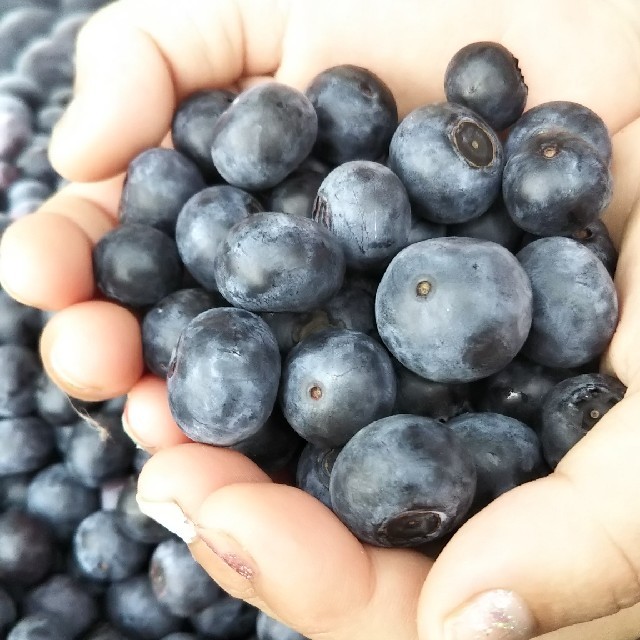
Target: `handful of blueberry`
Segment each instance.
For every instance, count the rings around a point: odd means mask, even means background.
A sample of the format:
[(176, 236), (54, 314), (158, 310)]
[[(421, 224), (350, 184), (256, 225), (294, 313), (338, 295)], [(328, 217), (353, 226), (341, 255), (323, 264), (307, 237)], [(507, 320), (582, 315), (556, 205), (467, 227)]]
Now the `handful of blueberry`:
[(446, 102), (418, 107), (399, 122), (394, 96), (381, 78), (365, 69), (343, 64), (320, 73), (304, 93), (272, 81), (234, 95), (226, 91), (202, 91), (179, 104), (173, 123), (173, 149), (149, 149), (132, 161), (119, 208), (123, 225), (103, 238), (94, 251), (95, 277), (105, 296), (142, 311), (145, 358), (151, 371), (166, 376), (172, 413), (179, 427), (193, 440), (243, 451), (269, 471), (297, 464), (296, 484), (329, 506), (361, 540), (380, 546), (418, 546), (453, 532), (467, 517), (509, 489), (546, 474), (626, 391), (618, 381), (597, 373), (597, 361), (612, 337), (619, 314), (612, 276), (617, 255), (600, 217), (612, 197), (611, 142), (604, 122), (586, 106), (564, 101), (541, 104), (525, 113), (527, 88), (514, 55), (494, 42), (468, 44), (452, 58), (445, 75)]

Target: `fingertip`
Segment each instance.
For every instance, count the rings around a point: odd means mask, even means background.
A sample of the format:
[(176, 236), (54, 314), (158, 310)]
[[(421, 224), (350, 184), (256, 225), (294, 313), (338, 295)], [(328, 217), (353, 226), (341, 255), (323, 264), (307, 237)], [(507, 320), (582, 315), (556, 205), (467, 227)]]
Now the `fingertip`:
[(65, 216), (49, 212), (41, 212), (19, 219), (6, 229), (0, 245), (0, 283), (5, 290), (22, 303), (46, 310), (60, 310), (70, 305), (92, 298), (94, 291), (94, 284), (92, 262), (92, 242), (86, 233), (72, 220)]
[(71, 306), (55, 314), (43, 330), (40, 347), (43, 364), (47, 373), (61, 388), (74, 397), (90, 401), (100, 401), (126, 394), (139, 379), (143, 371), (141, 333), (137, 318), (129, 311), (113, 303), (100, 301), (90, 301)]

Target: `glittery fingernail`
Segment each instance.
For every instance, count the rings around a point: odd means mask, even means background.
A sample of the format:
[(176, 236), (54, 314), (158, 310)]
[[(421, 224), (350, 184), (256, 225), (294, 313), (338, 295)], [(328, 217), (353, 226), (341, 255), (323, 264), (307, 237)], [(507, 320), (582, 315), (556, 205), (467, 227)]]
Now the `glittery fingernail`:
[(446, 620), (444, 627), (445, 631), (444, 636), (446, 640), (531, 640), (535, 635), (535, 620), (528, 606), (521, 597), (511, 591), (505, 590), (494, 590), (483, 593), (472, 599)]
[(223, 532), (209, 529), (203, 530), (198, 527), (198, 536), (210, 550), (239, 575), (246, 580), (252, 580), (255, 576), (256, 571), (253, 560), (251, 560), (245, 550), (241, 548), (237, 541)]

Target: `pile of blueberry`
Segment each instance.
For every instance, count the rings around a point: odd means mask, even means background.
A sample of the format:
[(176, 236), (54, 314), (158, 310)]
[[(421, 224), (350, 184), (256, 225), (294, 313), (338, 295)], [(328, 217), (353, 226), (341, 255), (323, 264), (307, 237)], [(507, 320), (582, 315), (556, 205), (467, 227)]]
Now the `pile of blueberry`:
[[(46, 314), (17, 302), (0, 290), (0, 453), (0, 638), (22, 640), (300, 640), (300, 636), (246, 604), (225, 594), (194, 561), (186, 545), (140, 512), (135, 498), (138, 472), (148, 456), (135, 448), (120, 426), (124, 397), (103, 403), (71, 402), (43, 372), (37, 346)], [(105, 4), (104, 0), (0, 0), (0, 212), (0, 227), (3, 231), (13, 220), (34, 211), (62, 182), (46, 158), (50, 132), (71, 96), (73, 73), (72, 54), (77, 32), (94, 10)]]
[(100, 240), (94, 251), (95, 276), (101, 292), (141, 315), (145, 361), (151, 372), (166, 379), (173, 418), (192, 440), (242, 451), (268, 472), (295, 467), (297, 485), (323, 502), (363, 541), (380, 546), (418, 547), (451, 534), (470, 516), (509, 489), (545, 475), (626, 392), (620, 381), (598, 373), (598, 361), (617, 327), (618, 303), (612, 277), (618, 256), (600, 216), (612, 198), (611, 140), (602, 118), (583, 105), (565, 101), (548, 102), (525, 111), (528, 90), (514, 56), (499, 44), (483, 42), (466, 46), (453, 57), (445, 73), (445, 102), (418, 107), (399, 122), (395, 99), (384, 81), (366, 69), (342, 64), (316, 76), (304, 93), (272, 81), (237, 94), (220, 90), (198, 92), (179, 104), (172, 123), (173, 148), (146, 149), (130, 163), (120, 205), (120, 226)]

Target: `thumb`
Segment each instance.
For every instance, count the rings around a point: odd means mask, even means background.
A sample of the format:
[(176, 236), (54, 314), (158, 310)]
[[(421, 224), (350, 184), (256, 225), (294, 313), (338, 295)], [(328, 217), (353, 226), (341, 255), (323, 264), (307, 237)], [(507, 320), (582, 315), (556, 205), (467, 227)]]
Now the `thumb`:
[(592, 431), (566, 456), (552, 475), (508, 492), (466, 523), (439, 556), (426, 580), (419, 605), (419, 637), (431, 640), (526, 640), (553, 630), (613, 614), (640, 602), (640, 526), (640, 473), (637, 461), (640, 455), (640, 436), (636, 419), (640, 412), (640, 393), (635, 392), (611, 409)]

